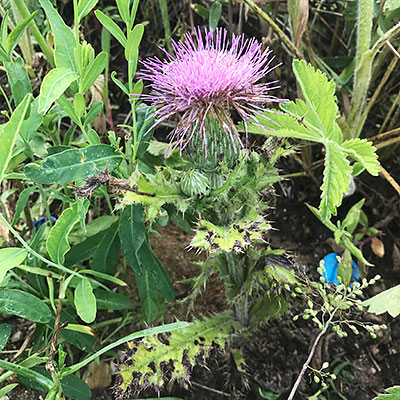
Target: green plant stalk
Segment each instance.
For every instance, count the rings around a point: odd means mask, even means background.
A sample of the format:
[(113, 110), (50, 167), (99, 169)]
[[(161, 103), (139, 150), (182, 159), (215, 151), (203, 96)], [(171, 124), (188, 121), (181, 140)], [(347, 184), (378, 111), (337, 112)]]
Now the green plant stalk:
[(182, 329), (189, 325), (187, 322), (181, 321), (173, 323), (164, 325), (157, 327), (142, 330), (128, 335), (112, 343), (100, 350), (90, 356), (82, 361), (67, 368), (60, 374), (60, 378), (70, 375), (81, 369), (101, 355), (129, 341), (137, 339), (146, 336), (153, 335), (165, 332), (169, 332), (178, 329)]
[[(363, 127), (361, 119), (364, 106), (368, 90), (372, 72), (372, 62), (382, 46), (399, 32), (400, 32), (400, 22), (379, 38), (372, 48), (361, 55), (361, 59), (359, 64), (356, 68), (355, 82), (354, 86), (352, 103), (351, 108), (347, 122), (349, 123), (344, 132), (345, 139), (356, 138), (360, 136)], [(363, 2), (368, 0), (359, 0)]]
[(171, 54), (173, 51), (171, 41), (171, 31), (170, 22), (168, 14), (168, 8), (166, 0), (159, 0), (159, 4), (161, 11), (163, 26), (164, 27), (165, 39), (168, 50)]
[[(29, 27), (38, 44), (52, 68), (55, 66), (54, 60), (53, 51), (41, 33), (33, 19), (29, 25)], [(30, 16), (30, 13), (27, 7), (25, 0), (13, 0), (17, 8), (23, 19), (24, 19)]]

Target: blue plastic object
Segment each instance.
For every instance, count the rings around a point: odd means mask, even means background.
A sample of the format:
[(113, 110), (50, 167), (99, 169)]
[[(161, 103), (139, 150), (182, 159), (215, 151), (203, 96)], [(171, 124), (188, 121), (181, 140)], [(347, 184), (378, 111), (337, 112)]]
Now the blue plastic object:
[[(48, 220), (47, 217), (44, 216), (40, 218), (39, 219), (34, 221), (34, 227), (37, 231), (39, 227), (40, 226)], [(51, 221), (54, 222), (57, 220), (55, 217), (51, 216)]]
[[(341, 256), (337, 253), (330, 253), (324, 257), (323, 262), (324, 260), (324, 266), (325, 268), (323, 272), (323, 276), (328, 283), (332, 283), (338, 285), (340, 284), (337, 279), (338, 271), (338, 261), (337, 257)], [(354, 281), (360, 281), (360, 275), (359, 270), (357, 265), (353, 259), (352, 264), (352, 277)]]

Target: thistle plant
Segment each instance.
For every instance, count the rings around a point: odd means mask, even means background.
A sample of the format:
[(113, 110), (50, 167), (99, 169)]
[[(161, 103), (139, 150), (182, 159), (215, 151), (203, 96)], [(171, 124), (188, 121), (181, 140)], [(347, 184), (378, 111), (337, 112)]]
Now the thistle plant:
[(238, 150), (237, 143), (245, 150), (247, 145), (247, 129), (245, 145), (243, 144), (232, 117), (232, 111), (236, 112), (245, 125), (248, 120), (258, 121), (255, 117), (266, 103), (283, 101), (271, 95), (270, 91), (279, 88), (276, 81), (256, 83), (280, 64), (271, 65), (274, 58), (271, 50), (261, 51), (261, 44), (255, 40), (233, 35), (229, 38), (225, 29), (207, 30), (203, 32), (197, 27), (194, 40), (190, 33), (186, 33), (184, 42), (172, 42), (174, 56), (163, 50), (166, 56), (164, 60), (150, 58), (142, 62), (144, 67), (137, 75), (145, 80), (150, 81), (151, 93), (142, 95), (142, 99), (151, 103), (155, 108), (154, 115), (156, 122), (152, 128), (173, 116), (179, 116), (180, 120), (170, 135), (170, 147), (174, 143), (172, 150), (179, 146), (181, 151), (189, 144), (194, 135), (202, 136), (206, 157), (208, 152), (208, 135), (212, 141), (216, 130), (222, 130), (230, 138), (235, 154)]

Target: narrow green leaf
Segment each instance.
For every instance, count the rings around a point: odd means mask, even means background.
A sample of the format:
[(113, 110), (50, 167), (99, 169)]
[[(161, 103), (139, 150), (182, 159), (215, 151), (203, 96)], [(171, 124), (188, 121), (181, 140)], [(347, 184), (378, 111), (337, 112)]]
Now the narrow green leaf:
[(28, 253), (25, 249), (9, 247), (10, 248), (4, 248), (0, 249), (0, 284), (8, 271), (22, 263), (25, 259)]
[(79, 74), (69, 69), (65, 68), (55, 68), (50, 71), (44, 78), (42, 83), (40, 92), (39, 97), (39, 113), (45, 113), (50, 108), (51, 104), (59, 98), (71, 84), (79, 78)]
[(217, 28), (219, 21), (221, 17), (222, 9), (222, 5), (219, 1), (215, 1), (211, 6), (210, 8), (209, 17), (209, 26), (213, 31)]
[(129, 91), (125, 85), (120, 81), (116, 78), (116, 73), (114, 70), (111, 74), (111, 78), (112, 80), (125, 94), (129, 95)]
[(373, 266), (373, 264), (372, 264), (366, 260), (362, 253), (360, 249), (354, 245), (350, 239), (345, 236), (342, 236), (341, 240), (343, 244), (351, 253), (352, 254), (363, 263), (366, 265), (371, 266)]
[(29, 114), (29, 117), (23, 121), (22, 128), (21, 126), (20, 136), (23, 137), (26, 142), (29, 143), (32, 141), (36, 134), (38, 129), (42, 123), (43, 119), (42, 113), (41, 115), (38, 110), (39, 104), (39, 97), (37, 97), (31, 102), (29, 112), (26, 113)]
[(86, 179), (90, 176), (98, 175), (99, 171), (104, 171), (106, 168), (111, 171), (118, 166), (121, 160), (121, 156), (115, 153), (111, 146), (103, 144), (91, 145), (80, 149), (76, 148), (70, 149), (50, 156), (43, 160), (40, 167), (36, 164), (30, 164), (25, 167), (24, 171), (27, 176), (35, 182), (45, 184), (57, 183), (60, 184)]
[(100, 113), (103, 108), (103, 102), (99, 101), (93, 105), (87, 113), (84, 122), (85, 125), (89, 125), (96, 116)]
[(374, 313), (379, 315), (388, 312), (395, 319), (400, 313), (400, 285), (397, 285), (380, 293), (365, 301), (362, 304), (369, 307), (369, 313)]
[(10, 55), (14, 49), (17, 45), (22, 35), (32, 19), (34, 18), (38, 11), (34, 11), (31, 15), (27, 17), (16, 26), (12, 31), (8, 37), (7, 41), (6, 50)]
[(15, 289), (0, 289), (0, 313), (10, 314), (36, 322), (43, 323), (48, 323), (51, 318), (51, 312), (44, 302), (31, 294)]
[(125, 36), (123, 32), (115, 22), (108, 16), (99, 10), (96, 10), (95, 13), (96, 16), (102, 25), (118, 40), (121, 45), (125, 48), (127, 44), (127, 41)]
[(12, 155), (13, 148), (22, 125), (32, 97), (30, 94), (27, 94), (24, 99), (14, 111), (10, 119), (7, 123), (3, 125), (3, 129), (0, 130), (0, 184), (3, 179), (9, 163), (11, 159)]
[(5, 48), (7, 47), (8, 29), (8, 11), (5, 11), (0, 26), (0, 45)]
[(121, 245), (129, 263), (136, 273), (138, 273), (137, 264), (137, 252), (140, 248), (145, 240), (146, 236), (146, 229), (144, 223), (144, 219), (143, 206), (139, 204), (134, 204), (125, 207), (121, 215), (120, 222), (119, 234), (121, 241)]
[(128, 0), (116, 0), (118, 10), (121, 17), (123, 21), (127, 24), (129, 24), (129, 19), (130, 15), (129, 10), (130, 1)]
[(105, 274), (104, 273), (92, 270), (83, 269), (83, 270), (78, 271), (82, 274), (92, 275), (101, 279), (106, 280), (118, 285), (123, 286), (127, 286), (127, 284), (123, 281), (111, 275)]
[(380, 171), (380, 167), (378, 159), (378, 155), (376, 153), (376, 148), (366, 139), (350, 139), (342, 143), (342, 147), (345, 152), (351, 157), (357, 161), (372, 175), (377, 176)]
[(80, 0), (78, 4), (78, 17), (79, 21), (87, 15), (96, 5), (98, 1), (99, 0)]
[(108, 230), (107, 232), (98, 243), (98, 246), (94, 253), (92, 262), (92, 266), (94, 270), (112, 275), (114, 274), (114, 269), (117, 262), (120, 250), (120, 241), (118, 236), (119, 230), (119, 221), (116, 221)]
[(31, 94), (32, 90), (28, 74), (26, 68), (25, 68), (23, 59), (20, 57), (18, 57), (14, 60), (9, 62), (3, 63), (6, 70), (8, 80), (14, 100), (15, 105), (18, 106), (27, 94)]
[(77, 71), (75, 63), (74, 50), (77, 46), (74, 34), (70, 28), (65, 24), (58, 12), (54, 8), (49, 0), (39, 0), (40, 4), (44, 9), (46, 14), (49, 19), (54, 37), (55, 50), (54, 51), (55, 63), (58, 68), (66, 68), (73, 71)]
[(108, 60), (108, 54), (105, 52), (100, 52), (97, 56), (90, 64), (86, 69), (80, 86), (80, 91), (83, 93), (87, 91), (106, 67)]
[(136, 274), (136, 279), (139, 291), (141, 306), (145, 322), (148, 324), (154, 320), (157, 315), (158, 311), (158, 291), (154, 281), (153, 281), (150, 271), (144, 270)]
[(322, 192), (321, 196), (320, 213), (323, 220), (329, 219), (332, 214), (336, 216), (336, 207), (340, 205), (344, 194), (348, 192), (351, 172), (351, 168), (344, 152), (336, 142), (330, 141), (326, 143), (325, 167), (323, 183), (321, 187)]
[(129, 298), (118, 293), (114, 293), (114, 292), (98, 289), (94, 291), (97, 303), (97, 309), (116, 310), (124, 310), (122, 309), (132, 310), (135, 304)]
[(362, 207), (365, 199), (362, 199), (354, 205), (351, 208), (348, 212), (345, 218), (342, 222), (342, 227), (346, 229), (352, 235), (359, 222), (361, 210)]
[(125, 50), (125, 57), (127, 61), (134, 62), (137, 58), (139, 45), (143, 36), (144, 30), (144, 25), (142, 24), (137, 24), (133, 29), (130, 33), (129, 31), (127, 43)]
[[(55, 224), (51, 229), (48, 237), (46, 243), (46, 248), (52, 260), (53, 261), (60, 264), (63, 264), (65, 259), (65, 254), (69, 251), (70, 247), (68, 240), (68, 236), (75, 224), (79, 222), (78, 204), (76, 201), (72, 206), (64, 210), (60, 217), (57, 220)], [(89, 205), (90, 204), (86, 203), (86, 212)]]
[(0, 350), (1, 352), (4, 348), (6, 344), (11, 333), (11, 325), (6, 323), (2, 323), (1, 325), (0, 323)]
[(12, 222), (12, 225), (15, 225), (23, 211), (26, 205), (31, 194), (38, 190), (37, 186), (32, 186), (26, 188), (19, 194), (14, 214)]
[(75, 290), (74, 301), (75, 307), (79, 316), (83, 321), (87, 323), (91, 323), (95, 320), (96, 314), (96, 299), (93, 293), (93, 289), (88, 279), (81, 279)]
[(57, 102), (66, 113), (71, 119), (73, 121), (78, 125), (80, 124), (79, 118), (76, 115), (73, 107), (68, 99), (62, 95), (57, 99)]
[(0, 389), (0, 399), (5, 398), (5, 397), (7, 394), (8, 393), (16, 387), (18, 386), (18, 383), (12, 383), (14, 384), (9, 384), (5, 386)]
[(85, 113), (86, 107), (85, 100), (82, 94), (83, 93), (76, 93), (73, 100), (73, 106), (75, 115), (80, 119), (83, 115)]

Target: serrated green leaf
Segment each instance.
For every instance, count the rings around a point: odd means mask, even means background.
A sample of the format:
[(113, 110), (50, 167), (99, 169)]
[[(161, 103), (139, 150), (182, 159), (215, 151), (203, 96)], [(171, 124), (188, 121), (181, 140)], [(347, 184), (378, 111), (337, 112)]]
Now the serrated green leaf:
[(373, 297), (361, 303), (369, 308), (369, 312), (379, 315), (387, 312), (395, 319), (400, 313), (400, 285), (397, 285), (380, 293)]
[(28, 293), (15, 289), (0, 289), (0, 312), (2, 313), (14, 315), (36, 322), (43, 323), (48, 323), (51, 318), (51, 312), (45, 303), (38, 298)]
[[(75, 224), (79, 222), (78, 202), (75, 202), (70, 208), (65, 209), (54, 225), (51, 229), (46, 242), (46, 248), (52, 260), (57, 263), (62, 264), (64, 263), (66, 253), (69, 251), (70, 247), (68, 240), (68, 236)], [(86, 213), (89, 205), (88, 200), (85, 204)]]
[(95, 320), (96, 314), (96, 298), (93, 293), (93, 289), (88, 279), (81, 279), (77, 286), (75, 290), (74, 299), (74, 303), (78, 314), (83, 321), (87, 323), (91, 323)]
[(342, 145), (343, 150), (351, 157), (361, 164), (371, 175), (378, 175), (380, 171), (380, 167), (378, 159), (378, 155), (376, 153), (376, 148), (366, 139), (351, 139), (343, 142)]
[(0, 284), (8, 271), (22, 263), (25, 259), (28, 253), (25, 249), (9, 247), (10, 248), (4, 248), (0, 249)]
[(391, 387), (384, 390), (388, 393), (386, 394), (382, 394), (377, 397), (376, 397), (372, 400), (400, 400), (400, 386), (395, 386)]
[(55, 49), (54, 51), (55, 63), (58, 68), (66, 68), (73, 71), (77, 71), (75, 63), (74, 50), (77, 45), (74, 34), (70, 28), (66, 25), (58, 12), (54, 8), (49, 0), (39, 0), (40, 4), (43, 8), (50, 22), (51, 28), (54, 35), (54, 41)]
[(50, 108), (51, 104), (59, 98), (71, 84), (79, 78), (79, 74), (67, 68), (55, 68), (50, 71), (44, 78), (41, 87), (39, 97), (39, 113), (44, 114)]
[(336, 207), (340, 205), (344, 194), (348, 192), (349, 188), (351, 169), (350, 164), (346, 158), (346, 154), (337, 143), (331, 141), (326, 143), (325, 166), (323, 183), (321, 187), (322, 193), (321, 195), (320, 212), (322, 219), (329, 219), (332, 214), (336, 216)]
[(92, 145), (82, 148), (73, 148), (50, 156), (43, 160), (40, 167), (36, 164), (29, 164), (25, 167), (24, 171), (27, 176), (35, 182), (45, 184), (49, 184), (56, 183), (61, 184), (85, 179), (91, 176), (97, 175), (100, 171), (104, 171), (106, 168), (111, 171), (118, 166), (122, 158), (114, 150), (111, 146), (102, 144)]
[(32, 97), (30, 94), (27, 94), (24, 99), (14, 111), (10, 119), (7, 123), (3, 125), (0, 131), (0, 184), (3, 179), (12, 156), (12, 153), (16, 140), (21, 128)]
[[(191, 369), (198, 364), (204, 363), (213, 349), (224, 348), (231, 332), (240, 328), (240, 324), (235, 322), (231, 312), (226, 312), (201, 321), (197, 320), (188, 327), (162, 335), (147, 336), (139, 342), (128, 342), (128, 346), (134, 353), (126, 358), (133, 361), (133, 365), (122, 364), (119, 369), (120, 381), (118, 385), (121, 394), (126, 393), (129, 388), (135, 391), (140, 391), (150, 387), (157, 390), (170, 379), (176, 380), (181, 379), (189, 381)], [(164, 365), (169, 365), (168, 373), (165, 373)]]
[(306, 100), (307, 108), (311, 115), (310, 116), (319, 129), (323, 130), (325, 138), (330, 138), (334, 131), (335, 130), (334, 125), (338, 111), (335, 94), (335, 84), (333, 80), (328, 80), (327, 75), (318, 70), (315, 70), (311, 64), (307, 64), (304, 60), (293, 60), (293, 70)]
[(11, 325), (9, 324), (4, 323), (0, 324), (0, 351), (2, 351), (6, 344), (11, 333)]

